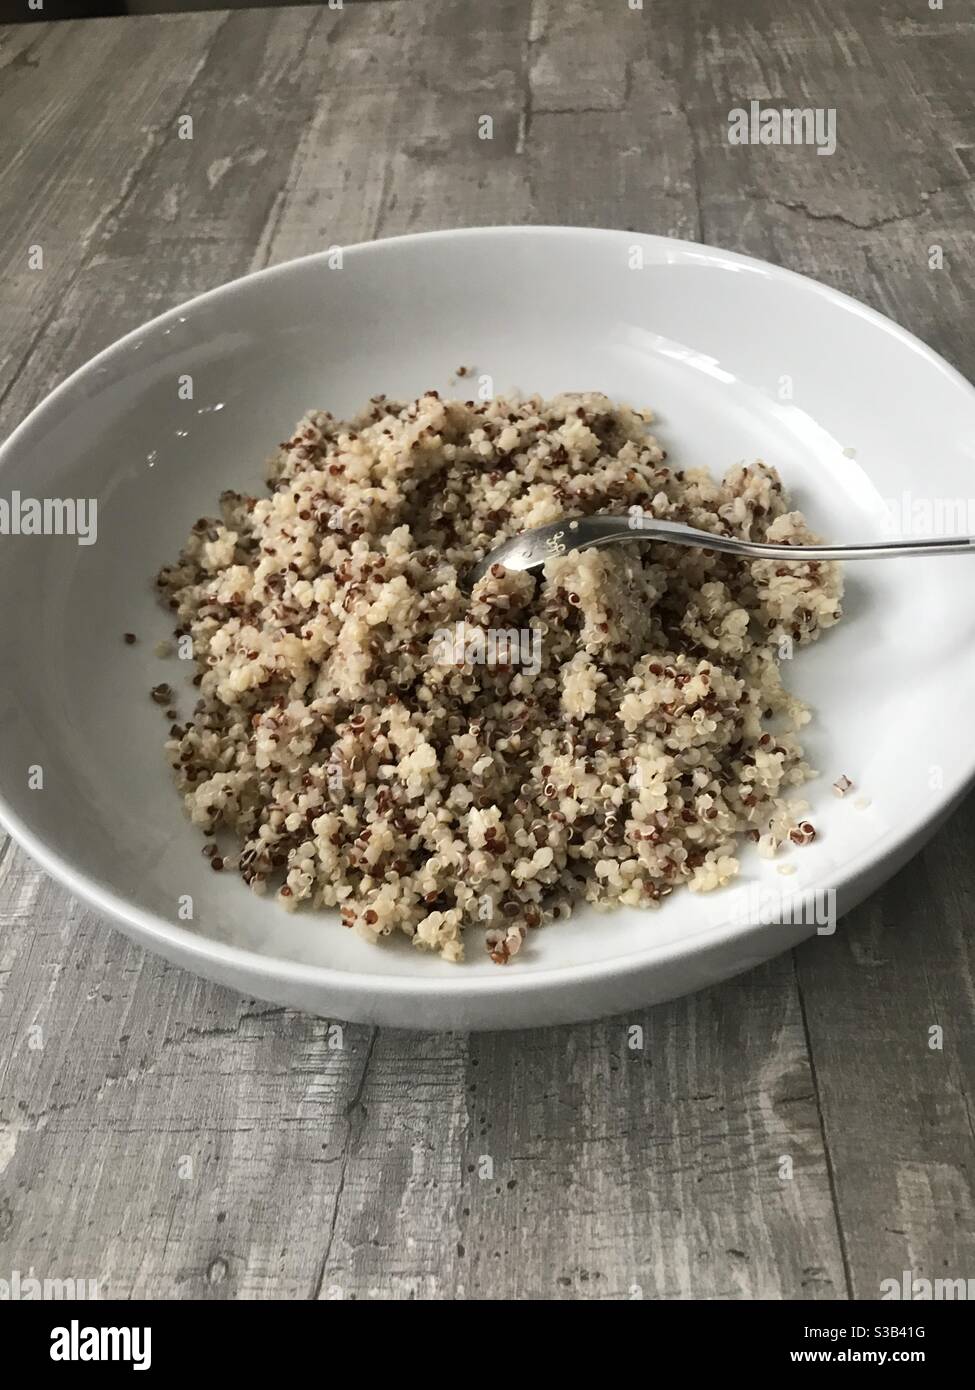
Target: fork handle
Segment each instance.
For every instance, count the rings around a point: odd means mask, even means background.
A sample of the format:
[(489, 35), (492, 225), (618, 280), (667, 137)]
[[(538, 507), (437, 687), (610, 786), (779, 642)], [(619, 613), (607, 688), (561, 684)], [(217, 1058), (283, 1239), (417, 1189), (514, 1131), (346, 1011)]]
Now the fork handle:
[[(876, 559), (915, 556), (974, 553), (975, 537), (953, 537), (916, 540), (896, 540), (848, 545), (798, 545), (754, 542), (710, 534), (682, 524), (647, 519), (627, 518), (640, 523), (622, 533), (614, 528), (613, 540), (646, 539), (694, 545), (705, 549), (757, 558), (780, 559), (784, 561)], [(602, 537), (591, 543), (600, 544), (608, 543), (609, 535), (604, 541)], [(611, 518), (617, 525), (621, 518)]]

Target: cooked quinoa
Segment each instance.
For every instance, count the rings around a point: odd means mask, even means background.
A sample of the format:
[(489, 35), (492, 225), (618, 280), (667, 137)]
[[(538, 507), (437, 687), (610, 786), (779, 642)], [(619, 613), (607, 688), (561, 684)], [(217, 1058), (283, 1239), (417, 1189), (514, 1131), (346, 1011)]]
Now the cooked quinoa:
[(527, 933), (583, 902), (655, 907), (677, 887), (708, 892), (737, 874), (736, 842), (746, 834), (770, 857), (784, 841), (804, 845), (816, 832), (792, 794), (811, 774), (796, 735), (810, 713), (781, 683), (779, 661), (840, 619), (841, 577), (835, 564), (741, 559), (678, 546), (638, 543), (552, 556), (541, 579), (497, 566), (469, 593), (463, 578), (489, 550), (519, 531), (563, 518), (635, 509), (720, 534), (788, 544), (814, 540), (770, 466), (736, 466), (718, 483), (706, 471), (674, 468), (648, 429), (651, 413), (615, 405), (599, 392), (465, 404), (430, 393), (405, 404), (377, 397), (351, 422), (312, 410), (270, 461), (267, 497), (223, 493), (220, 517), (197, 520), (177, 563), (161, 570), (156, 583), (178, 619), (177, 645), (194, 658), (199, 699), (189, 722), (173, 724), (166, 747), (189, 815), (205, 835), (213, 869), (236, 869), (255, 892), (275, 891), (283, 906), (339, 907), (343, 924), (371, 940), (402, 931), (419, 947), (458, 961), (471, 934), (501, 964), (522, 950)]

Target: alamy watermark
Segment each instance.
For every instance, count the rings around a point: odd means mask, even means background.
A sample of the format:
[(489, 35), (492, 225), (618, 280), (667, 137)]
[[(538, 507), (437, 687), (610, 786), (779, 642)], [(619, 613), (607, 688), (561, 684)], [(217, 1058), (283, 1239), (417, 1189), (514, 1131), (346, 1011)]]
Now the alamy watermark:
[(800, 925), (814, 927), (818, 935), (832, 935), (836, 932), (837, 916), (836, 890), (831, 888), (800, 893), (784, 890), (756, 883), (742, 886), (736, 894), (730, 920), (744, 924), (774, 925)]
[(33, 535), (71, 535), (76, 537), (78, 545), (91, 545), (97, 540), (97, 498), (48, 498), (40, 499), (22, 496), (21, 492), (14, 490), (8, 499), (0, 496), (0, 536)]
[(98, 1326), (82, 1325), (78, 1319), (73, 1319), (65, 1326), (54, 1327), (50, 1334), (50, 1360), (55, 1361), (86, 1362), (131, 1362), (133, 1371), (150, 1370), (152, 1362), (150, 1326)]
[(925, 1301), (960, 1301), (975, 1300), (975, 1277), (940, 1277), (932, 1279), (918, 1276), (911, 1270), (904, 1270), (900, 1276), (883, 1279), (880, 1283), (880, 1296), (882, 1300)]
[(433, 655), (438, 664), (461, 667), (465, 665), (520, 666), (533, 675), (537, 675), (541, 667), (541, 631), (532, 628), (516, 629), (481, 628), (460, 622), (455, 629), (437, 629), (433, 638)]
[(884, 532), (891, 537), (942, 537), (975, 535), (975, 497), (930, 497), (916, 496), (909, 490), (904, 490), (899, 497), (884, 499), (885, 513), (882, 522)]
[(96, 1300), (100, 1297), (97, 1279), (37, 1277), (32, 1267), (25, 1275), (18, 1269), (11, 1270), (9, 1278), (0, 1278), (0, 1301), (55, 1301)]
[(758, 100), (752, 99), (747, 108), (737, 107), (728, 112), (728, 143), (736, 145), (804, 145), (815, 146), (817, 155), (832, 155), (836, 149), (836, 108), (786, 108), (764, 107)]

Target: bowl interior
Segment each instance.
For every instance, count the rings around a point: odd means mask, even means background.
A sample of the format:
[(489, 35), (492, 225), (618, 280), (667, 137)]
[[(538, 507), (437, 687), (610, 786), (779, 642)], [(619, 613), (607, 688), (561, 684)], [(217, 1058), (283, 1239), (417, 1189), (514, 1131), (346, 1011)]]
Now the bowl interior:
[[(278, 958), (361, 973), (451, 979), (497, 971), (476, 949), (461, 972), (397, 942), (378, 949), (341, 930), (334, 913), (289, 915), (208, 866), (173, 788), (162, 747), (168, 723), (147, 690), (168, 679), (184, 713), (193, 701), (185, 667), (152, 651), (173, 625), (153, 593), (153, 576), (226, 487), (262, 489), (262, 462), (309, 406), (349, 412), (377, 393), (408, 398), (427, 388), (469, 397), (485, 377), (495, 392), (596, 389), (657, 411), (657, 433), (675, 461), (720, 472), (741, 459), (773, 462), (816, 529), (829, 540), (882, 538), (888, 499), (897, 499), (919, 533), (945, 534), (943, 499), (966, 503), (972, 490), (975, 408), (970, 387), (918, 343), (854, 303), (781, 271), (720, 252), (627, 233), (505, 229), (396, 240), (290, 264), (231, 285), (166, 316), (101, 355), (42, 406), (8, 443), (0, 459), (0, 497), (98, 498), (97, 541), (84, 546), (67, 536), (0, 537), (0, 640), (5, 662), (0, 702), (0, 788), (8, 819), (60, 866), (163, 923)], [(612, 959), (655, 943), (682, 948), (694, 935), (728, 920), (747, 922), (755, 891), (802, 893), (833, 885), (850, 867), (880, 857), (893, 840), (931, 820), (970, 774), (975, 754), (966, 716), (973, 687), (975, 567), (967, 558), (849, 564), (846, 621), (795, 660), (786, 681), (815, 708), (805, 745), (821, 776), (806, 792), (819, 833), (816, 843), (787, 857), (797, 870), (789, 880), (748, 851), (738, 885), (708, 896), (677, 894), (658, 912), (584, 913), (539, 933), (517, 964), (522, 973)], [(830, 787), (842, 772), (857, 788), (840, 801)], [(454, 377), (459, 365), (475, 368), (474, 381)]]

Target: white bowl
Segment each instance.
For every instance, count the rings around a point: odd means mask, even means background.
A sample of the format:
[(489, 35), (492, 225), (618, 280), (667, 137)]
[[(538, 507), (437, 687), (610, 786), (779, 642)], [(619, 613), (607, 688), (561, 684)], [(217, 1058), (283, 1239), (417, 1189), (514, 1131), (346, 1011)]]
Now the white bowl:
[[(46, 870), (149, 948), (190, 969), (264, 998), (351, 1020), (421, 1028), (497, 1028), (574, 1020), (636, 1007), (708, 984), (764, 960), (815, 930), (815, 921), (763, 924), (756, 894), (837, 892), (839, 912), (861, 900), (915, 852), (975, 772), (971, 709), (975, 686), (975, 561), (944, 558), (847, 565), (846, 621), (794, 661), (787, 683), (815, 707), (805, 746), (822, 776), (806, 790), (819, 838), (787, 857), (797, 870), (788, 880), (749, 850), (738, 885), (710, 895), (675, 894), (660, 911), (585, 912), (537, 932), (517, 961), (501, 969), (472, 949), (470, 963), (456, 967), (414, 951), (403, 938), (378, 948), (341, 929), (334, 914), (287, 915), (272, 901), (254, 898), (235, 875), (212, 874), (181, 808), (162, 748), (167, 723), (147, 688), (181, 675), (152, 652), (172, 623), (157, 603), (151, 579), (225, 487), (261, 487), (263, 459), (309, 406), (348, 412), (374, 394), (470, 393), (469, 384), (450, 380), (460, 363), (492, 377), (496, 392), (598, 389), (658, 411), (657, 432), (675, 460), (720, 471), (741, 458), (773, 461), (814, 526), (832, 540), (882, 537), (886, 498), (966, 498), (972, 493), (975, 392), (953, 369), (907, 332), (841, 294), (770, 265), (706, 247), (636, 234), (582, 229), (496, 228), (405, 237), (346, 249), (339, 268), (326, 253), (275, 267), (202, 296), (119, 341), (62, 384), (0, 450), (0, 497), (98, 497), (98, 543), (83, 547), (67, 536), (0, 536), (0, 643), (4, 668), (0, 725), (0, 818)], [(841, 801), (830, 786), (844, 772), (857, 786)], [(178, 916), (184, 894), (193, 898), (193, 922)], [(193, 400), (181, 399), (179, 378), (193, 378)], [(31, 788), (28, 768), (43, 768), (43, 789)]]

